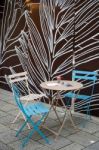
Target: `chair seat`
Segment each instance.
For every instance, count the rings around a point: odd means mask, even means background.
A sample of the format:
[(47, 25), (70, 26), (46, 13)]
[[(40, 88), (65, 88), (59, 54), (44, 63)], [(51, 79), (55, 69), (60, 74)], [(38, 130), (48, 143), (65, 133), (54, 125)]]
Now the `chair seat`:
[(47, 97), (46, 96), (45, 94), (29, 94), (31, 95), (22, 96), (21, 95), (20, 100), (24, 101), (28, 101), (26, 100), (30, 101), (38, 99), (43, 97)]
[(45, 104), (44, 104), (41, 102), (35, 102), (37, 103), (32, 103), (25, 106), (24, 105), (24, 109), (27, 115), (30, 116), (34, 115), (38, 115), (42, 114), (47, 113), (49, 112), (49, 108), (46, 107)]
[(64, 99), (66, 97), (79, 99), (82, 100), (87, 100), (91, 98), (91, 96), (80, 94), (78, 94), (78, 95), (72, 92), (67, 92), (69, 93), (64, 94)]

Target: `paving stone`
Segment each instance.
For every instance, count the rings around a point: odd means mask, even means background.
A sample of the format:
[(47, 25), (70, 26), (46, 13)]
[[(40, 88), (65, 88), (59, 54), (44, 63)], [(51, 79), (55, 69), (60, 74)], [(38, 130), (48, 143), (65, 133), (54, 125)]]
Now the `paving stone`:
[[(5, 93), (2, 94), (0, 94), (0, 99), (6, 102), (11, 102), (13, 100), (13, 97), (12, 94), (10, 95), (5, 92)], [(6, 94), (5, 93), (6, 93)]]
[(0, 108), (0, 110), (5, 111), (5, 112), (13, 110), (17, 108), (16, 106), (8, 103), (5, 104), (5, 105)]
[[(79, 132), (73, 128), (69, 129), (71, 128), (63, 128), (61, 131), (60, 135), (64, 137), (66, 137), (74, 133)], [(60, 127), (61, 126), (56, 126), (58, 127), (54, 127), (53, 129), (55, 132), (59, 132), (58, 131)]]
[(95, 131), (99, 131), (99, 125), (97, 125), (97, 124), (86, 121), (86, 122), (83, 123), (85, 124), (79, 125), (79, 128), (83, 130), (84, 131), (91, 133), (91, 134), (97, 132)]
[(2, 117), (0, 119), (0, 123), (1, 123), (7, 126), (11, 125), (11, 123), (14, 119), (15, 117), (11, 115), (6, 115), (8, 116)]
[(99, 150), (99, 142), (97, 142), (93, 144), (84, 149), (85, 150)]
[(13, 96), (11, 99), (8, 99), (4, 100), (3, 98), (3, 101), (13, 105), (16, 106), (16, 103)]
[(73, 114), (72, 118), (75, 124), (77, 125), (82, 123), (85, 122), (86, 119), (80, 116), (76, 116), (76, 113), (75, 116)]
[[(5, 94), (6, 95), (12, 94), (12, 92), (11, 91), (7, 91), (3, 89), (0, 89), (0, 94)], [(6, 91), (6, 92), (5, 91)], [(5, 92), (5, 93), (4, 92)]]
[(46, 146), (48, 146), (48, 147), (53, 149), (54, 148), (56, 150), (66, 146), (67, 145), (71, 144), (72, 142), (69, 140), (63, 137), (59, 136), (57, 140), (55, 140), (55, 137), (51, 136), (49, 136), (48, 139), (50, 140), (51, 144), (46, 144), (44, 140), (42, 139), (38, 141)]
[[(35, 150), (39, 149), (40, 150), (41, 146), (42, 147), (44, 146), (38, 142), (31, 140), (30, 140), (28, 144), (23, 148), (21, 147), (22, 141), (17, 141), (9, 144), (10, 147), (14, 148), (14, 150), (23, 150), (21, 149), (26, 150)], [(46, 150), (47, 150), (47, 149), (46, 148)]]
[(9, 129), (8, 127), (1, 124), (0, 125), (0, 134), (6, 132), (10, 131), (10, 127)]
[(11, 130), (10, 131), (2, 133), (0, 133), (0, 139), (3, 143), (7, 144), (13, 141), (17, 141), (18, 139), (19, 138), (15, 137), (16, 132)]
[(83, 146), (76, 143), (73, 143), (61, 149), (62, 150), (82, 150), (84, 147)]
[[(74, 130), (74, 128), (69, 118), (67, 118), (64, 125), (64, 127), (63, 127), (64, 129)], [(61, 119), (61, 122), (63, 121), (63, 119)], [(58, 123), (59, 121), (57, 120)], [(74, 122), (75, 123), (75, 122)], [(76, 124), (75, 124), (76, 125)]]
[(0, 106), (3, 106), (1, 107), (0, 108), (1, 111), (1, 108), (7, 104), (7, 102), (5, 102), (2, 100), (0, 100)]
[(99, 125), (99, 117), (92, 116), (90, 122), (97, 123), (95, 124)]
[(98, 137), (99, 137), (99, 131), (93, 134), (94, 135)]
[(92, 141), (97, 142), (99, 139), (99, 138), (98, 138), (93, 135), (89, 134), (90, 133), (79, 131), (81, 132), (77, 132), (77, 133), (67, 137), (68, 139), (83, 146), (87, 146), (93, 143), (91, 143)]
[[(15, 123), (8, 124), (8, 125), (10, 128), (11, 129), (17, 131), (22, 125), (24, 121), (23, 118), (18, 118)], [(24, 130), (28, 130), (28, 126), (26, 126), (23, 130), (24, 132)]]
[(49, 118), (48, 117), (45, 123), (45, 125), (49, 127), (49, 128), (57, 126), (59, 124), (56, 120)]
[(0, 110), (0, 117), (3, 117), (9, 115), (5, 112)]
[(16, 105), (15, 100), (14, 102), (14, 97), (9, 95), (4, 95), (6, 96), (0, 95), (0, 100), (1, 100), (6, 103)]
[[(16, 116), (19, 112), (19, 109), (18, 108), (13, 110), (8, 111), (8, 114), (12, 115), (16, 117)], [(22, 115), (21, 119), (23, 117)]]
[(42, 147), (38, 149), (35, 150), (55, 150), (54, 147), (52, 148), (45, 146)]
[[(52, 109), (51, 112), (49, 114), (49, 118), (56, 120), (57, 120), (57, 117), (54, 111)], [(63, 112), (58, 111), (57, 113), (60, 118), (63, 118), (64, 114)]]
[(14, 150), (14, 149), (5, 144), (1, 142), (0, 143), (0, 150)]

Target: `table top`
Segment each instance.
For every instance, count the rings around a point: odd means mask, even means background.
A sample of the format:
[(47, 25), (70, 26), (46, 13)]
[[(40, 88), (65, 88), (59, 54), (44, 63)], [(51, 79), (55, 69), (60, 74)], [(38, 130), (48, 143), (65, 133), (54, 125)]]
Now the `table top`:
[(74, 90), (78, 90), (83, 87), (83, 84), (79, 82), (76, 81), (62, 80), (57, 81), (59, 80), (54, 80), (52, 81), (46, 81), (41, 83), (40, 86), (45, 89), (59, 91), (65, 91)]

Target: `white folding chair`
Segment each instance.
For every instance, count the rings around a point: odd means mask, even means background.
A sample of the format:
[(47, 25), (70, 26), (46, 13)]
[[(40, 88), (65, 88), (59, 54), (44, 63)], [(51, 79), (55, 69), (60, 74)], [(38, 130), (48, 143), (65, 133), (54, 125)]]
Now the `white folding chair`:
[[(25, 72), (17, 73), (13, 74), (8, 76), (9, 83), (11, 84), (11, 88), (13, 84), (15, 84), (19, 87), (26, 86), (24, 87), (28, 90), (27, 91), (28, 94), (23, 96), (23, 95), (20, 96), (20, 100), (22, 101), (26, 101), (25, 104), (26, 106), (29, 101), (33, 101), (34, 103), (35, 100), (39, 100), (39, 102), (42, 97), (46, 97), (46, 95), (42, 93), (43, 94), (37, 94), (31, 93), (30, 88), (29, 90), (28, 78), (26, 70)], [(15, 118), (12, 123), (15, 123), (18, 117), (20, 116), (21, 112), (19, 112)], [(24, 120), (25, 118), (25, 116), (23, 115)], [(20, 89), (21, 91), (23, 90), (21, 89)], [(12, 90), (13, 92), (13, 87)], [(29, 125), (28, 127), (30, 128)], [(13, 93), (14, 95), (14, 92)]]

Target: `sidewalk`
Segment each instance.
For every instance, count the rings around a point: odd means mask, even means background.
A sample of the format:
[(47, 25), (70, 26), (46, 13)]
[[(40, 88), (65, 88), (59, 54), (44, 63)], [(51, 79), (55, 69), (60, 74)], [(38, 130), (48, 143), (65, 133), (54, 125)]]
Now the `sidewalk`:
[[(59, 137), (57, 141), (54, 141), (55, 136), (48, 131), (43, 129), (42, 129), (44, 133), (48, 136), (48, 138), (52, 140), (53, 142), (51, 145), (47, 145), (36, 132), (34, 134), (32, 138), (28, 144), (24, 149), (25, 150), (99, 150), (99, 121), (95, 119), (90, 120), (90, 122), (88, 121), (85, 122), (85, 126), (83, 128), (82, 124), (85, 120), (80, 116), (73, 115), (73, 119), (79, 129), (78, 131), (73, 128), (70, 121), (67, 118), (67, 122)], [(16, 131), (20, 126), (23, 120), (21, 117), (19, 118), (15, 124), (13, 124), (11, 123), (15, 117), (18, 112), (18, 110), (12, 96), (12, 93), (4, 90), (0, 89), (0, 150), (20, 150), (21, 139), (15, 137)], [(47, 121), (48, 126), (49, 126), (55, 130), (58, 130), (58, 122), (56, 119), (56, 118), (55, 114), (51, 113), (50, 116), (50, 117)], [(27, 134), (29, 130), (26, 128), (21, 135), (21, 138), (24, 138)], [(60, 113), (60, 114), (62, 118), (62, 113)]]

